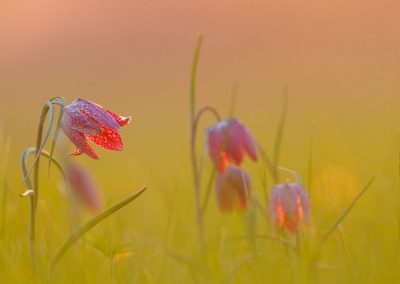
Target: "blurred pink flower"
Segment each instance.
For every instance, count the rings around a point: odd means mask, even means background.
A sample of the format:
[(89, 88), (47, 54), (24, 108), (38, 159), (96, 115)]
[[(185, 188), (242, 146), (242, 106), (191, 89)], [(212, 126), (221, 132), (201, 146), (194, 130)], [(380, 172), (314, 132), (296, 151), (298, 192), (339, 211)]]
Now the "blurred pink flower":
[(95, 212), (101, 210), (102, 201), (101, 192), (94, 179), (90, 172), (84, 168), (72, 163), (67, 163), (66, 168), (66, 176), (69, 187), (74, 195), (82, 202), (84, 206), (90, 210)]
[(221, 121), (209, 127), (206, 132), (209, 155), (221, 173), (225, 172), (227, 164), (233, 163), (239, 166), (241, 164), (246, 153), (255, 161), (257, 160), (257, 155), (256, 144), (248, 129), (244, 126), (235, 118), (229, 118)]
[(250, 193), (250, 189), (251, 187), (249, 175), (244, 171), (237, 167), (229, 165), (224, 173), (217, 173), (216, 180), (216, 187), (215, 187), (217, 198), (218, 204), (221, 211), (225, 212), (229, 212), (235, 209), (242, 210), (246, 210), (248, 205), (248, 200)]
[(120, 128), (126, 125), (131, 121), (131, 117), (123, 117), (117, 114), (107, 110), (100, 106), (94, 103), (84, 99), (78, 98), (70, 105), (65, 107), (61, 127), (68, 138), (74, 143), (77, 148), (72, 154), (77, 155), (84, 153), (94, 159), (100, 158), (88, 143), (87, 138), (99, 146), (108, 150), (119, 151), (123, 149), (123, 144), (119, 132)]
[(307, 196), (302, 185), (298, 183), (287, 183), (276, 185), (273, 189), (271, 194), (270, 205), (270, 210), (273, 221), (274, 220), (275, 224), (278, 229), (282, 229), (284, 228), (291, 232), (296, 232), (298, 228), (300, 221), (307, 220), (309, 216), (309, 212), (310, 204)]

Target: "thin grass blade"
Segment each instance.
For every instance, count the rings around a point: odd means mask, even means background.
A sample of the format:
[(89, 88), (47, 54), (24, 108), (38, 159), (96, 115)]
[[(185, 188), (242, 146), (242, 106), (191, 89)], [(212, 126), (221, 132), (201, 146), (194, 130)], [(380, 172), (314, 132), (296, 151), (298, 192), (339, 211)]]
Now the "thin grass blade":
[(90, 220), (81, 226), (72, 233), (61, 247), (51, 262), (49, 268), (49, 272), (53, 272), (55, 267), (57, 264), (73, 244), (81, 238), (90, 230), (98, 224), (110, 216), (117, 211), (124, 207), (137, 198), (148, 188), (144, 188), (125, 199), (110, 208), (107, 209)]
[[(40, 154), (44, 148), (47, 141), (50, 135), (54, 120), (54, 106), (51, 102), (47, 101), (43, 109), (43, 110), (42, 114), (46, 114), (48, 110), (49, 114), (49, 120), (47, 128), (42, 140), (42, 141), (35, 157), (29, 170), (24, 175), (24, 180), (23, 182), (25, 183), (35, 166), (40, 156)], [(45, 118), (40, 118), (43, 119)]]
[(213, 182), (216, 174), (216, 167), (214, 166), (211, 173), (207, 184), (205, 197), (204, 198), (201, 211), (204, 217), (205, 212), (207, 208), (210, 195), (212, 187)]
[(49, 159), (48, 172), (48, 176), (50, 175), (51, 163), (57, 141), (61, 128), (61, 124), (64, 113), (64, 108), (62, 107), (60, 107), (60, 111), (58, 119), (56, 128), (54, 134), (50, 152)]
[(277, 166), (279, 165), (280, 155), (282, 142), (284, 129), (286, 121), (288, 105), (288, 94), (287, 88), (285, 88), (283, 105), (282, 107), (282, 111), (278, 125), (277, 132), (276, 131), (274, 150), (273, 159), (273, 163), (276, 167)]
[(190, 103), (191, 119), (193, 123), (193, 121), (195, 116), (196, 108), (196, 81), (197, 67), (201, 48), (203, 39), (203, 35), (201, 34), (200, 34), (197, 41), (193, 58), (192, 65), (191, 73), (190, 88)]
[(370, 186), (373, 182), (375, 178), (375, 176), (370, 179), (370, 180), (364, 188), (354, 197), (352, 201), (347, 208), (345, 208), (336, 220), (330, 227), (323, 236), (321, 240), (320, 245), (322, 245), (328, 238), (337, 228), (347, 216), (357, 202), (369, 188)]

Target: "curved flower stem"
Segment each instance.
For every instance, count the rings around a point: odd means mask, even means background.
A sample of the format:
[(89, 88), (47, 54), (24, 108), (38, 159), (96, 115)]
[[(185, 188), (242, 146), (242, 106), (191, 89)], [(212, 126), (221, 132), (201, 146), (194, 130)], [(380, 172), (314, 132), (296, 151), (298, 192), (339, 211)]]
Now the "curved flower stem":
[(296, 183), (300, 183), (301, 182), (301, 178), (299, 174), (293, 170), (283, 167), (280, 167), (280, 166), (276, 168), (282, 171), (284, 171), (293, 175), (295, 178)]
[[(39, 173), (40, 157), (43, 152), (46, 143), (50, 135), (51, 130), (53, 126), (54, 118), (54, 104), (65, 106), (65, 100), (61, 97), (55, 97), (45, 102), (40, 116), (35, 148), (30, 148), (23, 154), (22, 161), (23, 174), (24, 178), (24, 182), (28, 188), (28, 190), (32, 190), (32, 194), (29, 194), (30, 198), (30, 241), (31, 253), (32, 259), (34, 259), (35, 253), (35, 231), (37, 204), (39, 192)], [(33, 150), (35, 153), (35, 157), (32, 163), (31, 169), (28, 171), (26, 166), (26, 162), (27, 156), (33, 153)], [(46, 119), (48, 112), (49, 114), (49, 119), (47, 129), (43, 136), (44, 127)], [(34, 170), (33, 187), (29, 178), (32, 169)], [(52, 153), (48, 154), (50, 162), (52, 159)], [(59, 122), (61, 119), (59, 117)], [(62, 115), (62, 112), (59, 114)]]
[(200, 186), (200, 177), (196, 153), (196, 133), (199, 120), (203, 113), (208, 110), (214, 113), (219, 118), (218, 112), (211, 110), (211, 107), (203, 107), (196, 115), (196, 81), (197, 67), (199, 59), (200, 52), (203, 40), (203, 36), (201, 33), (197, 41), (193, 58), (191, 70), (190, 87), (189, 97), (190, 109), (190, 124), (191, 130), (190, 139), (191, 139), (190, 143), (191, 147), (190, 146), (191, 157), (193, 172), (195, 191), (195, 201), (196, 207), (197, 223), (199, 234), (200, 249), (203, 253), (205, 246), (204, 233), (204, 227), (203, 220), (201, 203)]
[(195, 199), (197, 219), (197, 223), (199, 234), (200, 249), (204, 252), (204, 227), (202, 218), (201, 214), (200, 193), (200, 187), (198, 170), (197, 165), (197, 159), (195, 149), (195, 138), (196, 132), (195, 128), (196, 114), (196, 77), (198, 60), (199, 60), (200, 51), (203, 39), (203, 35), (200, 35), (197, 41), (193, 58), (192, 66), (191, 70), (190, 91), (190, 119), (191, 135), (191, 156), (193, 172), (195, 189)]
[(201, 186), (200, 181), (200, 174), (202, 171), (198, 165), (196, 151), (196, 147), (197, 129), (201, 118), (205, 113), (209, 112), (213, 114), (218, 121), (222, 119), (221, 118), (217, 110), (210, 106), (204, 106), (198, 111), (192, 121), (191, 134), (191, 150), (192, 164), (194, 176), (195, 190), (196, 207), (197, 217), (197, 221), (199, 229), (199, 237), (201, 245), (202, 251), (205, 245), (204, 242), (204, 233), (203, 214), (203, 210), (201, 202), (201, 197), (200, 190)]
[(40, 155), (39, 155), (42, 142), (43, 130), (45, 121), (48, 111), (49, 111), (51, 102), (47, 101), (44, 106), (40, 117), (37, 135), (36, 142), (36, 151), (35, 156), (36, 154), (37, 159), (34, 166), (34, 176), (33, 189), (35, 193), (35, 202), (34, 215), (36, 215), (37, 203), (38, 194), (39, 180), (39, 175)]
[[(36, 199), (35, 192), (32, 188), (32, 185), (29, 176), (26, 181), (26, 185), (28, 189), (25, 193), (21, 194), (22, 197), (29, 196), (30, 202), (30, 226), (29, 230), (30, 238), (30, 250), (33, 263), (34, 263), (35, 251), (35, 225), (36, 221), (35, 216), (35, 205)], [(24, 176), (28, 175), (27, 164), (27, 160), (29, 156), (37, 152), (35, 148), (31, 147), (24, 151), (21, 157), (21, 163), (22, 171)], [(40, 154), (48, 158), (51, 162), (55, 164), (60, 171), (64, 178), (65, 182), (66, 182), (65, 174), (59, 162), (52, 158), (50, 156), (46, 151), (42, 150)]]

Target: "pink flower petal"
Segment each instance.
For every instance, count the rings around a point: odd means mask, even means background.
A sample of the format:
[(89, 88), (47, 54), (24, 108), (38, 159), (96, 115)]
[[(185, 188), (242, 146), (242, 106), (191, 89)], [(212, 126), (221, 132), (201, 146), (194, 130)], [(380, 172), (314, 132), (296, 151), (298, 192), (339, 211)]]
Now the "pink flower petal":
[(99, 157), (93, 149), (87, 142), (85, 135), (76, 131), (77, 130), (69, 129), (63, 129), (68, 138), (70, 139), (77, 148), (72, 154), (73, 155), (79, 155), (83, 153), (87, 154), (90, 157), (94, 159), (98, 159)]
[(228, 155), (237, 164), (235, 165), (239, 165), (242, 163), (244, 156), (244, 148), (241, 131), (242, 131), (241, 125), (238, 123), (236, 119), (231, 119), (229, 123), (229, 125), (226, 129), (226, 133), (225, 135), (227, 136), (225, 144), (226, 144), (225, 148)]
[(73, 192), (83, 203), (87, 208), (93, 211), (98, 211), (101, 207), (102, 199), (100, 190), (91, 174), (86, 169), (70, 163), (68, 163), (66, 169), (66, 175), (69, 185)]
[(87, 137), (97, 145), (105, 149), (115, 151), (119, 151), (123, 150), (123, 145), (122, 140), (118, 131), (116, 130), (104, 128), (102, 133), (98, 135), (94, 136), (87, 135)]
[(226, 162), (230, 160), (229, 159), (226, 154), (222, 147), (223, 147), (224, 133), (220, 130), (218, 126), (213, 126), (207, 129), (207, 143), (209, 154), (214, 163), (216, 164), (218, 169), (220, 172), (224, 172), (226, 167)]
[(108, 110), (106, 110), (109, 114), (113, 116), (113, 117), (118, 123), (121, 127), (124, 126), (128, 125), (131, 122), (132, 118), (133, 117), (126, 117), (120, 116), (120, 115), (115, 113)]
[(118, 123), (111, 114), (110, 114), (102, 107), (94, 103), (84, 99), (78, 98), (71, 105), (78, 109), (84, 114), (88, 116), (93, 119), (93, 120), (99, 124), (103, 125), (107, 128), (118, 130), (120, 129), (120, 125)]
[(278, 229), (286, 229), (290, 232), (296, 232), (301, 220), (307, 221), (309, 213), (309, 202), (303, 187), (300, 183), (283, 183), (275, 186), (272, 191), (271, 196), (270, 203), (270, 207), (271, 215)]
[(66, 128), (71, 128), (81, 133), (91, 135), (96, 135), (100, 133), (101, 133), (102, 129), (100, 125), (77, 109), (71, 106), (68, 106), (64, 108), (63, 124), (64, 124)]
[(248, 205), (248, 200), (250, 192), (250, 179), (247, 173), (236, 167), (229, 166), (224, 174), (218, 173), (216, 179), (216, 185), (215, 189), (217, 197), (219, 207), (222, 212), (228, 212), (234, 209), (242, 210), (246, 210)]
[(243, 143), (244, 148), (249, 156), (255, 161), (257, 160), (257, 147), (255, 141), (251, 135), (248, 129), (241, 124), (240, 123), (241, 133), (241, 139)]

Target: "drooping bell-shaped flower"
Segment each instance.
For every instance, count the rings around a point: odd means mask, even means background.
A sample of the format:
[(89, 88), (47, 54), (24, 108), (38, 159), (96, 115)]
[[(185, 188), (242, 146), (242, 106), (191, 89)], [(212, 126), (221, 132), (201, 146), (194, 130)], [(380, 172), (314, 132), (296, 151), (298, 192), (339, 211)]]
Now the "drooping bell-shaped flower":
[(131, 121), (131, 117), (123, 117), (104, 108), (94, 103), (84, 99), (78, 98), (71, 104), (65, 107), (61, 125), (62, 129), (68, 138), (74, 143), (77, 148), (72, 154), (77, 155), (84, 153), (94, 159), (100, 158), (88, 143), (87, 139), (91, 140), (97, 145), (108, 150), (119, 151), (123, 150), (123, 144), (119, 132), (121, 127), (126, 125)]
[(248, 129), (236, 119), (232, 117), (221, 121), (209, 127), (206, 131), (208, 151), (213, 162), (221, 173), (225, 172), (227, 165), (232, 163), (238, 166), (242, 163), (245, 154), (249, 155), (252, 160), (257, 160), (257, 151), (256, 144)]
[(97, 185), (93, 177), (89, 171), (82, 167), (70, 162), (67, 162), (65, 170), (66, 178), (68, 183), (68, 187), (77, 198), (85, 207), (94, 212), (101, 210), (102, 201), (102, 197), (100, 189)]
[(270, 212), (273, 220), (275, 224), (278, 229), (285, 229), (292, 233), (296, 232), (301, 221), (307, 221), (309, 214), (310, 204), (307, 196), (302, 185), (299, 183), (292, 183), (286, 182), (286, 183), (275, 185), (273, 189), (271, 194), (270, 205)]
[(217, 173), (215, 184), (215, 190), (219, 207), (222, 212), (229, 212), (235, 209), (243, 211), (247, 209), (251, 189), (250, 178), (248, 174), (244, 171), (237, 167), (228, 164), (226, 171), (223, 173)]

